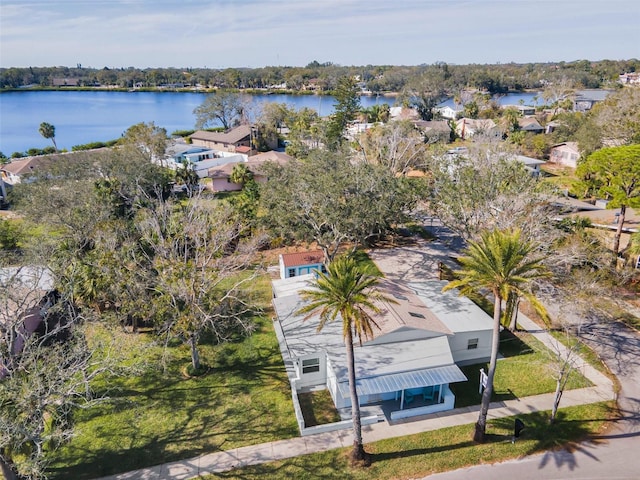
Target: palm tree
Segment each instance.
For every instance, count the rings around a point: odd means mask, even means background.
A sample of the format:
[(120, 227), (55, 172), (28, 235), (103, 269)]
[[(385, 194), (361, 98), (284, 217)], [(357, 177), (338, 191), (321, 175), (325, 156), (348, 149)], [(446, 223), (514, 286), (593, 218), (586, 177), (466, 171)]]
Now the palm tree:
[(238, 184), (243, 186), (249, 181), (253, 178), (253, 173), (249, 170), (245, 164), (239, 163), (233, 167), (230, 177), (230, 182)]
[(380, 312), (374, 301), (395, 302), (374, 289), (379, 279), (374, 273), (360, 265), (352, 257), (342, 256), (337, 258), (329, 265), (327, 274), (319, 272), (318, 277), (312, 284), (312, 289), (304, 290), (300, 292), (303, 299), (311, 302), (296, 313), (307, 314), (305, 321), (319, 313), (319, 323), (317, 331), (321, 331), (325, 324), (341, 317), (343, 326), (343, 333), (347, 354), (347, 364), (351, 403), (354, 441), (351, 457), (354, 462), (368, 461), (368, 456), (364, 450), (362, 438), (360, 411), (356, 383), (353, 341), (356, 337), (362, 345), (362, 338), (373, 338), (373, 327), (379, 328), (370, 314)]
[(45, 138), (52, 140), (55, 151), (57, 152), (57, 146), (55, 140), (55, 126), (46, 122), (42, 122), (39, 127), (39, 133)]
[(521, 239), (519, 230), (503, 232), (498, 229), (482, 233), (480, 242), (470, 242), (465, 255), (459, 259), (464, 268), (456, 272), (456, 279), (445, 286), (443, 290), (458, 288), (461, 295), (475, 293), (482, 289), (490, 290), (494, 298), (493, 332), (491, 354), (486, 388), (483, 393), (479, 417), (475, 427), (474, 442), (485, 442), (486, 420), (493, 389), (493, 382), (496, 369), (499, 343), (500, 324), (502, 313), (502, 302), (514, 294), (526, 298), (546, 320), (547, 316), (544, 308), (534, 296), (522, 288), (525, 284), (534, 279), (547, 276), (547, 272), (538, 259), (530, 259), (534, 246), (530, 243), (526, 242)]

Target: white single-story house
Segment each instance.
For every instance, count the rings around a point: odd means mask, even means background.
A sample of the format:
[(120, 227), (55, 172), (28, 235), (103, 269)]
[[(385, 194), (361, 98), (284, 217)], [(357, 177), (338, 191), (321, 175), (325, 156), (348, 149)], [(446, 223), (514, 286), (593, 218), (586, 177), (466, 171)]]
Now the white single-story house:
[(540, 176), (540, 166), (546, 163), (546, 161), (533, 158), (522, 155), (516, 155), (516, 160), (522, 162), (527, 169), (535, 176)]
[[(374, 328), (374, 338), (354, 342), (356, 378), (356, 386), (361, 406), (381, 405), (381, 411), (388, 411), (391, 420), (454, 409), (455, 397), (448, 385), (452, 383), (468, 381), (459, 366), (487, 361), (490, 355), (493, 319), (467, 298), (458, 296), (457, 292), (441, 292), (447, 282), (434, 280), (405, 285), (385, 279), (377, 287), (388, 297), (394, 299), (397, 303), (378, 302), (380, 313), (373, 316), (378, 328)], [(298, 393), (320, 388), (327, 388), (338, 410), (351, 409), (345, 349), (341, 319), (328, 323), (318, 332), (318, 317), (313, 317), (305, 321), (304, 316), (296, 313), (306, 303), (298, 293), (302, 288), (311, 288), (312, 275), (273, 281), (274, 305), (276, 316), (274, 325), (289, 378), (294, 400)]]
[(280, 254), (279, 258), (280, 278), (283, 279), (310, 274), (318, 270), (326, 273), (324, 262), (324, 254), (322, 250), (288, 253)]
[(549, 162), (554, 163), (572, 168), (577, 168), (577, 164), (580, 157), (580, 151), (577, 142), (564, 142), (554, 146), (550, 149), (549, 158)]
[(501, 105), (501, 109), (505, 110), (508, 109), (512, 109), (517, 110), (520, 114), (520, 115), (524, 117), (525, 116), (535, 115), (535, 108), (534, 106), (522, 105), (516, 105), (510, 104), (512, 105)]

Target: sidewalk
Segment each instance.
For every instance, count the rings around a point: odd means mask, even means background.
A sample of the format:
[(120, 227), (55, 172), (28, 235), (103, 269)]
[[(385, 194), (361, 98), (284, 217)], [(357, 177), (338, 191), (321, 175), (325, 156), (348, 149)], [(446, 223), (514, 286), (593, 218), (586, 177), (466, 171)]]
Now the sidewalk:
[[(253, 465), (290, 458), (306, 454), (351, 446), (351, 429), (254, 445), (206, 455), (106, 477), (99, 480), (141, 480), (162, 479), (181, 480), (195, 478), (202, 474), (223, 472), (249, 465)], [(414, 417), (390, 424), (386, 421), (363, 427), (363, 438), (365, 443), (449, 427), (475, 423), (478, 416), (479, 406), (461, 408), (420, 417)], [(583, 361), (577, 369), (595, 385), (593, 387), (564, 391), (560, 408), (615, 399), (612, 381)], [(501, 402), (492, 402), (488, 415), (489, 419), (499, 418), (552, 409), (554, 393), (550, 393)], [(538, 327), (535, 323), (520, 313), (518, 323), (555, 352), (559, 348), (556, 340)]]

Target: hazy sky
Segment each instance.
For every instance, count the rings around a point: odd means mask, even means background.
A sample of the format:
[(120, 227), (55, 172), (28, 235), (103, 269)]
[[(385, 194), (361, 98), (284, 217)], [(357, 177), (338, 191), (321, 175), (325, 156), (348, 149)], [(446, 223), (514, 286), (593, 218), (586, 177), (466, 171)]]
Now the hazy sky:
[(74, 66), (79, 63), (87, 67), (205, 67), (214, 68), (277, 65), (303, 66), (314, 60), (345, 65), (385, 64), (404, 65), (430, 64), (439, 61), (458, 64), (588, 60), (640, 58), (640, 0), (268, 0), (0, 0), (0, 66)]

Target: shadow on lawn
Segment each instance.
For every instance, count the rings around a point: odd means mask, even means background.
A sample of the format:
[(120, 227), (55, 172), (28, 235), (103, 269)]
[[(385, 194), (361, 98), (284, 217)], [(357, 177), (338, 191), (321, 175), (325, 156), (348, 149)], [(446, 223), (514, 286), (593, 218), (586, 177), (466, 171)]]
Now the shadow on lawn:
[[(53, 479), (87, 479), (151, 466), (235, 447), (296, 436), (298, 432), (295, 421), (285, 422), (276, 417), (284, 418), (281, 405), (284, 399), (290, 402), (289, 391), (280, 358), (270, 346), (259, 345), (239, 352), (231, 348), (218, 350), (218, 357), (222, 359), (205, 375), (195, 378), (184, 378), (174, 366), (166, 375), (155, 370), (134, 379), (116, 378), (112, 387), (102, 386), (113, 396), (110, 401), (96, 408), (78, 413), (81, 422), (98, 421), (90, 426), (96, 449), (91, 448), (91, 439), (87, 440), (90, 446), (84, 449), (73, 443), (63, 447), (63, 453), (57, 456), (49, 471)], [(112, 414), (116, 425), (100, 424), (100, 417), (108, 418)], [(251, 387), (263, 385), (260, 389)], [(60, 467), (62, 461), (66, 466)]]

